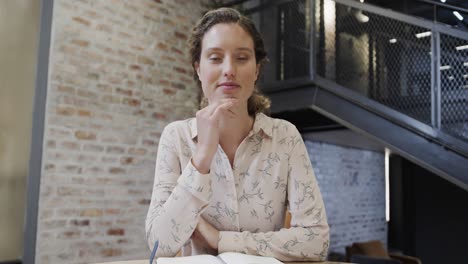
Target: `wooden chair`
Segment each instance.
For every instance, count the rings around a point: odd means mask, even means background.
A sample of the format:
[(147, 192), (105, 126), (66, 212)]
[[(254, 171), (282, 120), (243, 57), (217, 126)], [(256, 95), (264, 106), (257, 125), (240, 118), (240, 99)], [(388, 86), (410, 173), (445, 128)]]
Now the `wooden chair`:
[(286, 228), (290, 228), (291, 226), (291, 215), (289, 211), (286, 211), (285, 216), (284, 224), (283, 227)]
[(345, 246), (346, 252), (346, 261), (350, 262), (353, 255), (359, 255), (379, 259), (395, 260), (399, 261), (404, 264), (421, 264), (421, 260), (415, 257), (405, 255), (401, 254), (388, 253), (384, 246), (382, 242), (377, 240), (370, 241), (354, 243), (350, 246)]

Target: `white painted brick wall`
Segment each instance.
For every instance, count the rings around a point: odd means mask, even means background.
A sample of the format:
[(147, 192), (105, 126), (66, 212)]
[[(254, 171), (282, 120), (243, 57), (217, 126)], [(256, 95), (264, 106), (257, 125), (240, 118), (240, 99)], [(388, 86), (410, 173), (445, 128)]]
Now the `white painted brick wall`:
[(331, 231), (330, 252), (345, 253), (345, 246), (350, 245), (354, 242), (373, 240), (380, 240), (386, 244), (387, 238), (387, 224), (385, 218), (385, 166), (384, 153), (345, 147), (318, 142), (305, 141), (324, 201)]

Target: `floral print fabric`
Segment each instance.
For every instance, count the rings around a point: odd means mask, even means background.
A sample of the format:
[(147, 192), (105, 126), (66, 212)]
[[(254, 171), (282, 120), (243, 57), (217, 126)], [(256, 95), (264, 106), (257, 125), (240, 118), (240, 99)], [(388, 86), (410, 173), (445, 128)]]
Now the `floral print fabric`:
[[(329, 229), (323, 202), (306, 149), (301, 136), (294, 125), (284, 120), (271, 118), (263, 114), (257, 114), (251, 131), (237, 149), (232, 167), (227, 156), (219, 145), (208, 174), (200, 174), (192, 164), (191, 159), (196, 147), (197, 130), (195, 118), (173, 122), (164, 129), (160, 139), (156, 164), (154, 185), (150, 207), (146, 219), (146, 237), (151, 248), (158, 239), (159, 245), (156, 256), (174, 256), (182, 248), (182, 255), (209, 254), (217, 254), (202, 241), (190, 238), (201, 216), (220, 231), (218, 252), (238, 252), (256, 255), (271, 256), (284, 261), (305, 260), (325, 260), (329, 243)], [(287, 229), (283, 227), (286, 209), (291, 213), (291, 227)]]

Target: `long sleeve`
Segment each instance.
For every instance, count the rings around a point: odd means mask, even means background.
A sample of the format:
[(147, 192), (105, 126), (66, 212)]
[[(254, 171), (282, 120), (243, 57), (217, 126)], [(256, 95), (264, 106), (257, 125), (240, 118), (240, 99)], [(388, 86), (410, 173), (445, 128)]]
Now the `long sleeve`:
[(322, 261), (326, 259), (329, 245), (329, 227), (327, 223), (325, 210), (323, 202), (305, 146), (300, 134), (294, 126), (290, 125), (288, 129), (288, 150), (285, 151), (285, 155), (288, 156), (287, 199), (289, 210), (292, 216), (291, 223), (291, 228), (287, 229), (283, 228), (278, 231), (264, 232), (259, 232), (255, 233), (247, 231), (242, 232), (226, 231), (221, 231), (218, 246), (219, 252), (238, 252), (256, 255), (271, 256), (283, 261), (295, 261), (299, 260)]
[(185, 167), (181, 168), (179, 155), (183, 155), (178, 149), (178, 144), (180, 141), (177, 137), (177, 128), (174, 123), (167, 126), (161, 135), (156, 162), (154, 184), (151, 201), (147, 216), (145, 223), (146, 236), (150, 250), (154, 245), (155, 241), (159, 240), (159, 245), (156, 256), (175, 256), (180, 249), (190, 238), (196, 227), (200, 213), (208, 204), (212, 194), (210, 175), (200, 174), (189, 160)]

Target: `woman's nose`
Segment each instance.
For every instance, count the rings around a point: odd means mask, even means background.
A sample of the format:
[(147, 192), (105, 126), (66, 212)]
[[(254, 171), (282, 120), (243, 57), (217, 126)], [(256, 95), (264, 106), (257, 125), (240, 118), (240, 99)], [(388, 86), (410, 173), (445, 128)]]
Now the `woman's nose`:
[(235, 77), (236, 73), (236, 66), (234, 65), (234, 61), (229, 59), (230, 60), (225, 60), (224, 65), (223, 71), (223, 75), (226, 77), (232, 78)]

